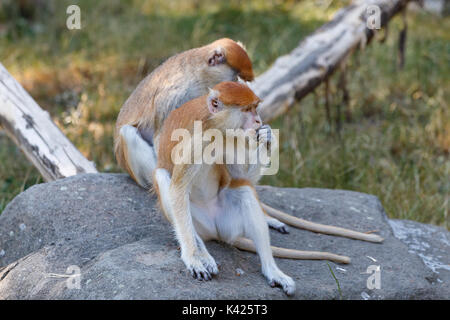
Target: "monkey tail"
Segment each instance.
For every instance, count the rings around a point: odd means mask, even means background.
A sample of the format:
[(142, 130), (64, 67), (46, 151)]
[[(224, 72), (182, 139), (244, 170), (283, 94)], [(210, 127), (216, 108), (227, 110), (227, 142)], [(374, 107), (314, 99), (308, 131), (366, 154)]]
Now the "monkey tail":
[(271, 207), (261, 202), (262, 209), (269, 215), (289, 225), (299, 228), (319, 233), (340, 236), (360, 240), (377, 243), (381, 243), (384, 239), (378, 235), (359, 232), (343, 228), (332, 226), (320, 224), (308, 221), (285, 213), (281, 211)]
[[(303, 251), (291, 249), (277, 247), (271, 246), (273, 256), (281, 258), (301, 260), (327, 260), (336, 262), (346, 264), (350, 263), (350, 258), (346, 256), (343, 256), (327, 252), (307, 251)], [(232, 244), (239, 249), (251, 252), (256, 253), (256, 249), (252, 240), (245, 238), (240, 237)]]

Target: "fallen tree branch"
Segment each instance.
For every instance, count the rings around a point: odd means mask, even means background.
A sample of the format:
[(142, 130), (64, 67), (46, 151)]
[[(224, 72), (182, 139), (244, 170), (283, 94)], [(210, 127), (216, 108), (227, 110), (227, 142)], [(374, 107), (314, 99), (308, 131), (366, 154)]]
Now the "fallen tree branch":
[(251, 86), (255, 92), (263, 101), (259, 107), (259, 112), (264, 121), (269, 121), (287, 111), (293, 104), (311, 92), (331, 75), (345, 58), (361, 45), (368, 43), (374, 34), (374, 30), (367, 28), (368, 7), (374, 5), (380, 8), (381, 20), (381, 26), (385, 26), (393, 16), (402, 11), (410, 0), (357, 0), (353, 4), (338, 11), (333, 19), (304, 40), (289, 54), (281, 57), (276, 60), (272, 67), (255, 79)]
[(34, 100), (0, 63), (0, 124), (15, 143), (19, 146), (26, 156), (39, 171), (46, 181), (50, 181), (82, 173), (93, 173), (97, 172), (94, 163), (87, 160), (57, 127), (51, 119), (48, 112), (42, 110)]

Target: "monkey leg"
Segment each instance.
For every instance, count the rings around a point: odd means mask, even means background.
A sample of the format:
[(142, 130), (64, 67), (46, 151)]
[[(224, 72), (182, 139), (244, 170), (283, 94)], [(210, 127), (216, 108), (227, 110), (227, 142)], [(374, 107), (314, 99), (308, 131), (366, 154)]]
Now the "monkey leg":
[(157, 159), (155, 150), (142, 136), (137, 128), (129, 125), (125, 125), (121, 127), (120, 132), (119, 132), (127, 168), (130, 174), (139, 185), (147, 189), (152, 185), (152, 174), (156, 167)]
[(270, 245), (270, 239), (268, 227), (264, 214), (253, 190), (250, 186), (246, 185), (235, 188), (223, 188), (219, 194), (219, 200), (220, 212), (215, 215), (215, 219), (219, 240), (233, 244), (235, 240), (243, 236), (250, 238), (255, 245), (255, 251), (259, 256), (261, 263), (262, 272), (271, 286), (281, 286), (286, 294), (290, 295), (295, 292), (295, 283), (292, 278), (283, 273), (277, 266), (273, 257)]
[[(347, 264), (351, 262), (349, 257), (326, 252), (308, 251), (302, 251), (291, 249), (277, 247), (271, 246), (273, 256), (275, 257), (291, 259), (302, 260), (326, 260)], [(245, 238), (241, 237), (236, 239), (233, 245), (242, 250), (243, 250), (255, 253), (256, 249), (254, 244), (252, 240)]]
[(355, 239), (378, 243), (381, 243), (384, 239), (378, 235), (372, 234), (368, 234), (355, 231), (343, 228), (332, 226), (320, 224), (312, 222), (299, 218), (293, 216), (271, 207), (261, 202), (261, 205), (263, 209), (268, 215), (281, 221), (289, 225), (299, 228), (315, 232), (320, 233), (345, 237)]
[(190, 211), (189, 200), (187, 193), (177, 189), (172, 185), (170, 176), (167, 170), (159, 168), (155, 172), (155, 184), (157, 184), (158, 195), (160, 199), (161, 205), (166, 215), (173, 226), (181, 249), (181, 257), (183, 261), (193, 277), (199, 280), (211, 281), (211, 275), (218, 273), (218, 268), (216, 262), (206, 249), (203, 241), (197, 233), (194, 227)]

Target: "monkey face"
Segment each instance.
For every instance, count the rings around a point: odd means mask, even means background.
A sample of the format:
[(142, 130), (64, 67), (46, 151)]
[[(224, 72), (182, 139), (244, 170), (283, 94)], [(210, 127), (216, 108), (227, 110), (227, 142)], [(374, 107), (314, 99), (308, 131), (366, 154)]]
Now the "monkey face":
[(213, 100), (209, 100), (209, 109), (212, 115), (215, 119), (216, 124), (218, 129), (243, 129), (244, 131), (251, 130), (257, 131), (262, 125), (262, 121), (256, 110), (256, 106), (251, 106), (245, 107), (234, 105), (223, 105), (222, 101), (215, 99), (211, 99)]
[(242, 114), (243, 122), (242, 129), (246, 130), (250, 129), (257, 130), (261, 127), (262, 123), (261, 119), (256, 110), (256, 107), (252, 107), (249, 111), (246, 111), (242, 110)]
[(260, 100), (249, 87), (244, 84), (235, 82), (222, 82), (214, 87), (210, 92), (207, 98), (207, 103), (210, 113), (217, 117), (219, 117), (223, 120), (222, 125), (226, 128), (242, 129), (247, 130), (251, 129), (256, 130), (260, 128), (262, 124), (262, 122), (256, 110)]

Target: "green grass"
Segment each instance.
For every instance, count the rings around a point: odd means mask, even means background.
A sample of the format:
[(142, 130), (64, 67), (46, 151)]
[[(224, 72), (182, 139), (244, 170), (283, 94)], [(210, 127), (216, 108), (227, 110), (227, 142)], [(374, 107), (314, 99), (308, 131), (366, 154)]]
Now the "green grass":
[(340, 285), (340, 284), (331, 267), (327, 261), (327, 265), (332, 276), (336, 283), (339, 295), (340, 300), (342, 300), (343, 296), (342, 295), (342, 291)]
[[(88, 158), (95, 161), (100, 171), (119, 172), (112, 153), (112, 137), (114, 122), (121, 105), (144, 76), (172, 54), (225, 36), (243, 41), (246, 45), (258, 74), (270, 66), (277, 57), (295, 48), (299, 41), (328, 20), (333, 12), (349, 1), (333, 1), (330, 7), (317, 6), (315, 1), (179, 1), (50, 1), (51, 6), (30, 21), (5, 13), (5, 6), (14, 7), (9, 0), (0, 11), (0, 61), (42, 106), (50, 112), (54, 120), (69, 138)], [(424, 13), (410, 13), (405, 66), (401, 71), (396, 65), (398, 31), (402, 28), (401, 18), (393, 19), (386, 43), (379, 43), (376, 38), (363, 52), (358, 52), (348, 60), (347, 76), (350, 99), (347, 106), (342, 103), (342, 92), (338, 89), (339, 72), (330, 80), (330, 105), (333, 121), (327, 121), (323, 86), (294, 106), (288, 113), (272, 122), (272, 127), (281, 129), (280, 170), (278, 175), (264, 178), (262, 182), (277, 186), (333, 188), (346, 189), (375, 194), (380, 198), (389, 216), (449, 226), (448, 203), (450, 188), (450, 112), (449, 108), (450, 58), (450, 18), (440, 18)], [(0, 211), (19, 192), (42, 180), (37, 172), (6, 137), (0, 135)], [(74, 2), (80, 6), (82, 14), (82, 30), (70, 31), (65, 27), (65, 8)], [(341, 118), (341, 129), (337, 130), (336, 117)]]
[(400, 71), (396, 66), (397, 35), (401, 25), (397, 19), (391, 26), (391, 34), (386, 43), (373, 43), (362, 53), (350, 59), (347, 74), (349, 82), (351, 121), (345, 121), (345, 107), (342, 102), (342, 93), (337, 89), (338, 75), (333, 78), (330, 89), (332, 98), (331, 106), (333, 118), (338, 116), (337, 109), (341, 107), (342, 129), (337, 133), (336, 120), (329, 123), (326, 119), (323, 87), (317, 91), (317, 97), (309, 96), (290, 111), (289, 115), (273, 123), (275, 127), (280, 126), (282, 146), (280, 161), (282, 168), (279, 175), (266, 178), (264, 182), (282, 186), (317, 187), (346, 189), (375, 194), (380, 198), (389, 216), (449, 226), (448, 205), (450, 186), (450, 112), (449, 108), (450, 66), (450, 37), (442, 31), (450, 25), (450, 20), (431, 18), (425, 15), (410, 15), (405, 69)]

